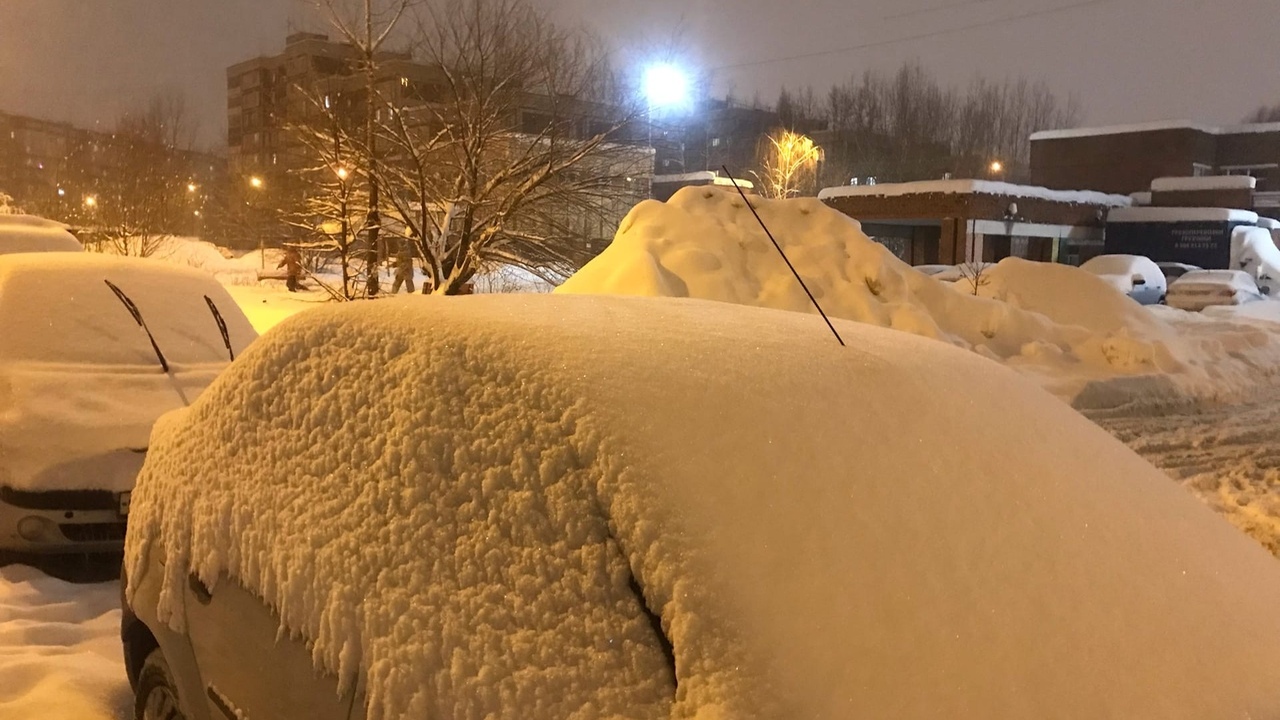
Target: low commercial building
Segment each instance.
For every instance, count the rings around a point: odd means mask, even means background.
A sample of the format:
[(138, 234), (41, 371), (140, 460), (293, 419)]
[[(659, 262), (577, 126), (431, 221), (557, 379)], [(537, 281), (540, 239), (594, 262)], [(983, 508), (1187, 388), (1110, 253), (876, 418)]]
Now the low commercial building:
[(1252, 227), (1258, 224), (1259, 216), (1251, 211), (1222, 208), (1180, 207), (1131, 207), (1114, 209), (1109, 214), (1106, 229), (1105, 250), (1107, 254), (1141, 255), (1158, 262), (1179, 262), (1209, 269), (1226, 269), (1230, 265), (1232, 236), (1236, 228), (1243, 226)]
[(1106, 192), (1128, 194), (1147, 190), (1155, 179), (1164, 177), (1245, 176), (1256, 179), (1253, 209), (1280, 208), (1280, 123), (1253, 124), (1219, 127), (1183, 121), (1038, 132), (1031, 136), (1031, 180), (1033, 184), (1058, 189), (1087, 187)]
[(881, 185), (832, 187), (824, 190), (818, 195), (826, 204), (860, 221), (864, 231), (911, 265), (954, 264), (978, 261), (993, 262), (1012, 256), (1035, 260), (1076, 264), (1102, 252), (1106, 213), (1113, 208), (1129, 206), (1130, 197), (1085, 191), (1057, 191), (1044, 188), (981, 180), (946, 180)]
[(754, 184), (748, 180), (725, 177), (713, 171), (699, 171), (686, 173), (657, 175), (652, 178), (651, 191), (651, 198), (656, 200), (667, 201), (680, 189), (686, 187), (709, 186), (720, 186), (730, 188), (736, 186), (747, 192), (754, 192)]

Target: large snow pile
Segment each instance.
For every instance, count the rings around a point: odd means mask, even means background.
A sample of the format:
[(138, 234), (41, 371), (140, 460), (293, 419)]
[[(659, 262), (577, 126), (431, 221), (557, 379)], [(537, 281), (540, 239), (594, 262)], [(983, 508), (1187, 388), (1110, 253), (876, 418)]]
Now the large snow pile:
[[(814, 717), (1139, 718), (1267, 717), (1280, 711), (1280, 569), (1274, 559), (1093, 424), (1013, 372), (941, 343), (837, 320), (848, 349), (805, 315), (686, 300), (551, 296), (425, 298), (335, 307), (297, 316), (264, 337), (191, 408), (162, 420), (134, 498), (126, 560), (133, 580), (157, 550), (166, 558), (160, 616), (179, 625), (188, 566), (209, 583), (226, 571), (278, 609), (286, 628), (314, 641), (315, 662), (350, 683), (367, 682), (371, 717), (686, 718)], [(673, 645), (678, 692), (631, 582), (632, 577)]]
[(48, 577), (30, 567), (12, 565), (0, 568), (0, 718), (55, 720), (124, 720), (132, 717), (133, 696), (125, 677), (120, 636), (119, 583), (77, 586)]
[[(955, 290), (910, 268), (862, 232), (857, 222), (813, 199), (777, 201), (755, 199), (759, 213), (828, 314), (946, 341), (1034, 372), (1058, 395), (1074, 399), (1091, 382), (1119, 377), (1157, 375), (1175, 378), (1177, 385), (1168, 392), (1213, 395), (1246, 388), (1280, 365), (1280, 341), (1246, 330), (1247, 339), (1233, 335), (1222, 340), (1242, 350), (1228, 357), (1219, 343), (1185, 344), (1165, 325), (1097, 277), (1076, 268), (1008, 259), (979, 277), (979, 297)], [(556, 291), (563, 293), (692, 297), (811, 313), (813, 306), (739, 196), (716, 188), (683, 188), (667, 203), (648, 201), (632, 209), (609, 247)], [(1120, 402), (1132, 399), (1128, 384), (1117, 384), (1118, 395), (1092, 393), (1090, 402)]]
[(1280, 253), (1269, 229), (1258, 227), (1238, 227), (1233, 232), (1231, 240), (1231, 267), (1246, 273), (1255, 280), (1259, 289), (1264, 289), (1268, 295), (1280, 296)]
[(80, 252), (84, 249), (80, 242), (69, 231), (66, 225), (35, 216), (16, 214), (0, 214), (0, 254), (61, 251), (66, 252)]
[[(39, 490), (100, 488), (117, 491), (130, 488), (141, 459), (136, 451), (146, 448), (151, 425), (164, 412), (187, 404), (229, 363), (229, 354), (206, 297), (213, 300), (227, 325), (229, 340), (238, 355), (257, 335), (222, 287), (209, 275), (148, 260), (109, 257), (91, 253), (35, 253), (0, 256), (0, 392), (6, 412), (0, 417), (0, 457), (4, 457), (3, 483), (19, 488)], [(170, 366), (165, 373), (148, 337), (105, 281), (113, 282), (132, 300)]]
[[(260, 255), (257, 250), (241, 258), (234, 257), (229, 251), (214, 244), (197, 238), (184, 236), (167, 236), (155, 242), (149, 258), (184, 267), (200, 270), (213, 275), (225, 285), (252, 285), (258, 283), (257, 272), (261, 264)], [(268, 251), (268, 259), (275, 255), (274, 262), (267, 267), (274, 270), (281, 251)], [(100, 247), (104, 254), (116, 254), (115, 250), (109, 243)]]

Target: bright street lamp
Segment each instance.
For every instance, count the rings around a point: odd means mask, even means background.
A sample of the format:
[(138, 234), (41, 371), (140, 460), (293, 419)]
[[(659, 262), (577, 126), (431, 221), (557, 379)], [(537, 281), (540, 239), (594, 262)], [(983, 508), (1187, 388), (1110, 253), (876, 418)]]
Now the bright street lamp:
[(85, 206), (91, 209), (97, 207), (97, 200), (95, 196), (90, 195), (85, 197), (83, 202)]
[(187, 189), (188, 193), (195, 193), (197, 189), (197, 185), (194, 183), (187, 183)]
[(690, 90), (688, 77), (679, 67), (670, 63), (659, 63), (646, 68), (643, 79), (643, 91), (651, 113), (655, 109), (678, 107), (686, 104), (689, 100)]
[(349, 175), (349, 171), (344, 167), (340, 167), (336, 170), (336, 174), (339, 179), (345, 181)]
[(992, 174), (997, 175), (1002, 173), (1004, 169), (1004, 166), (1002, 162), (998, 160), (991, 162), (989, 167)]
[(249, 181), (250, 186), (255, 189), (262, 189), (264, 185), (264, 182), (262, 178), (258, 176), (252, 176)]

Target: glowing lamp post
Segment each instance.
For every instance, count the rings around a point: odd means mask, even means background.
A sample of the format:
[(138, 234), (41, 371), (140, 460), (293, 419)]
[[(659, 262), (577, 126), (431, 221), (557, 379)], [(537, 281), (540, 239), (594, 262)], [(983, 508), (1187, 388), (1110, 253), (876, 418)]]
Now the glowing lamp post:
[(999, 176), (1003, 174), (1005, 168), (1002, 162), (997, 160), (991, 162), (989, 167), (990, 173), (994, 176)]
[[(251, 207), (254, 211), (253, 214), (254, 225), (259, 236), (260, 264), (261, 269), (265, 269), (265, 240), (262, 229), (262, 225), (257, 216), (259, 208), (253, 206), (252, 201), (250, 201)], [(255, 191), (260, 191), (264, 188), (265, 184), (262, 178), (256, 175), (249, 178), (249, 187)]]
[[(683, 107), (689, 102), (690, 93), (689, 80), (685, 72), (675, 65), (668, 63), (661, 63), (650, 66), (644, 73), (642, 88), (647, 104), (647, 114), (648, 144), (650, 148), (654, 148), (653, 137), (653, 114), (656, 109), (669, 109)], [(655, 174), (657, 169), (655, 148)]]

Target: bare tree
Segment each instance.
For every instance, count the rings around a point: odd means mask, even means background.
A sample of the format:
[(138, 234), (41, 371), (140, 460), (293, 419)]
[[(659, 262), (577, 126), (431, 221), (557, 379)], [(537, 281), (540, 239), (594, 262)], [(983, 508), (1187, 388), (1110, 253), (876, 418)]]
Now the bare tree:
[(1280, 122), (1280, 104), (1272, 106), (1261, 106), (1243, 120), (1247, 123), (1267, 123)]
[(142, 109), (125, 114), (118, 122), (113, 143), (107, 150), (114, 156), (116, 166), (113, 173), (102, 182), (96, 193), (86, 198), (84, 209), (88, 222), (99, 227), (104, 249), (122, 255), (146, 257), (156, 252), (168, 236), (187, 227), (188, 215), (185, 193), (193, 169), (190, 151), (197, 131), (181, 94), (163, 93), (156, 96)]
[(602, 236), (606, 217), (621, 216), (621, 207), (639, 199), (639, 179), (651, 159), (649, 153), (627, 142), (639, 110), (618, 100), (620, 85), (598, 44), (584, 34), (564, 31), (522, 0), (450, 0), (432, 8), (419, 25), (414, 54), (438, 70), (437, 89), (428, 102), (410, 110), (392, 109), (380, 129), (389, 153), (377, 170), (390, 190), (382, 200), (390, 205), (404, 239), (415, 244), (429, 279), (422, 291), (443, 294), (461, 293), (482, 265), (513, 264), (545, 278), (565, 275), (594, 254), (588, 239)]
[(756, 176), (762, 194), (771, 198), (787, 198), (815, 191), (818, 164), (822, 156), (820, 148), (807, 136), (788, 130), (778, 130), (767, 136), (761, 143), (761, 171)]
[(379, 293), (379, 277), (376, 269), (379, 259), (379, 244), (382, 221), (380, 216), (381, 192), (381, 175), (379, 171), (378, 120), (381, 108), (377, 84), (379, 79), (379, 55), (409, 9), (410, 0), (360, 0), (362, 11), (353, 16), (349, 9), (340, 6), (341, 0), (320, 0), (331, 22), (343, 39), (358, 51), (365, 80), (364, 129), (361, 173), (367, 184), (367, 215), (363, 224), (365, 234), (366, 294), (371, 297)]
[(962, 280), (967, 283), (972, 290), (972, 294), (976, 296), (980, 294), (980, 289), (990, 284), (991, 279), (986, 272), (995, 265), (979, 261), (964, 263), (958, 266)]

